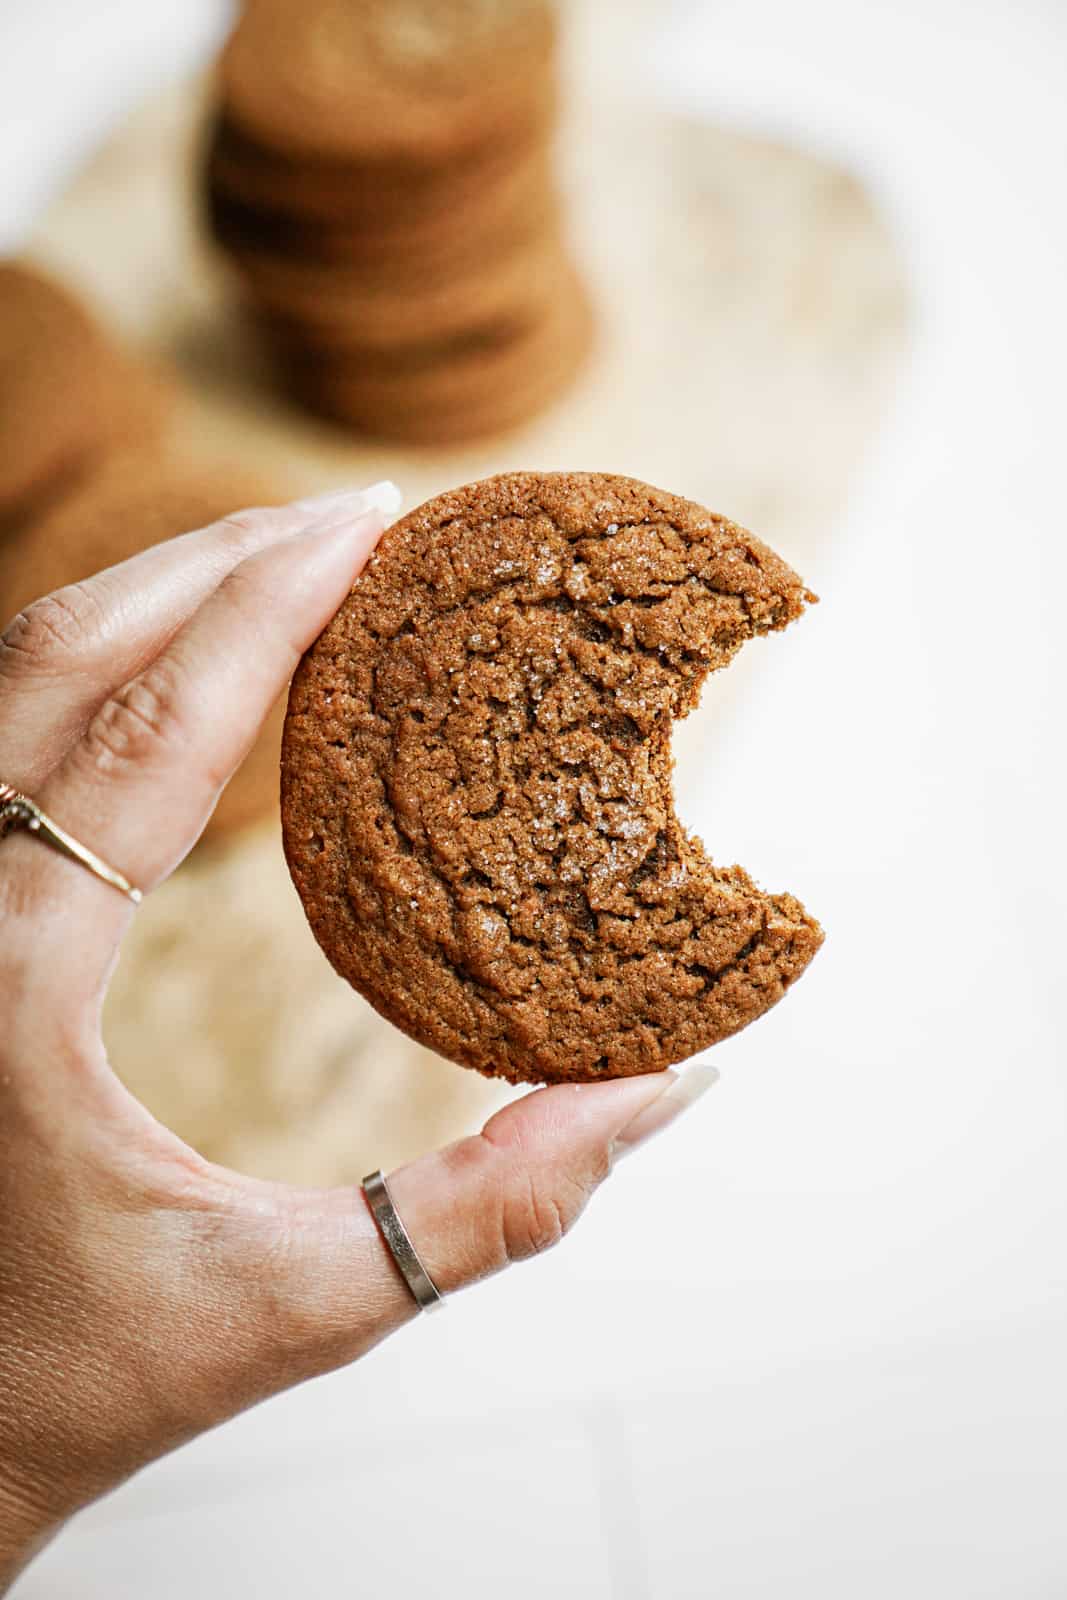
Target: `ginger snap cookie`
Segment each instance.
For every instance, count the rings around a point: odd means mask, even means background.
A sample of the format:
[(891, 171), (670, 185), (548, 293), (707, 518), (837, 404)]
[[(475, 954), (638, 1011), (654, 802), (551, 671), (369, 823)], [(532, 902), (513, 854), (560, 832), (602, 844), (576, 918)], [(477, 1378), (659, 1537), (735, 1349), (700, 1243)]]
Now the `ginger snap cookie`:
[[(281, 498), (254, 475), (197, 469), (151, 455), (132, 454), (108, 464), (20, 532), (8, 545), (0, 544), (0, 626), (38, 598), (127, 559), (157, 543), (207, 525), (243, 507), (272, 503)], [(277, 768), (284, 703), (276, 705), (254, 746), (223, 792), (206, 832), (216, 840), (274, 811), (277, 803)]]
[(138, 366), (108, 339), (80, 302), (57, 283), (34, 268), (15, 261), (0, 262), (0, 524), (13, 523), (108, 451), (141, 442), (160, 430), (167, 403), (165, 383)]
[(259, 305), (280, 343), (314, 352), (378, 350), (403, 359), (404, 351), (504, 323), (522, 325), (547, 316), (551, 303), (575, 274), (555, 235), (547, 233), (528, 248), (488, 260), (480, 269), (438, 276), (429, 271), (405, 284), (381, 282), (364, 288), (321, 274), (317, 292), (308, 285), (301, 301), (292, 290), (271, 296), (259, 289)]
[(478, 326), (424, 348), (420, 344), (393, 351), (370, 350), (298, 357), (279, 349), (290, 391), (314, 412), (376, 435), (416, 445), (440, 445), (497, 434), (522, 425), (571, 386), (584, 364), (593, 338), (593, 316), (583, 284), (574, 269), (562, 264), (558, 291), (534, 320), (505, 318), (490, 326)]
[(441, 180), (435, 188), (443, 193), (423, 203), (397, 203), (391, 216), (379, 210), (370, 224), (351, 224), (341, 212), (333, 222), (303, 223), (277, 208), (254, 209), (228, 199), (215, 188), (208, 192), (209, 223), (215, 239), (231, 252), (236, 265), (267, 298), (293, 290), (298, 302), (329, 288), (329, 275), (348, 275), (356, 286), (388, 283), (416, 288), (431, 273), (454, 273), (509, 254), (522, 244), (559, 228), (559, 203), (550, 151), (541, 145), (524, 158), (503, 163), (498, 177), (464, 185)]
[(558, 108), (558, 87), (555, 75), (544, 69), (536, 79), (536, 99), (511, 127), (496, 127), (484, 143), (445, 164), (423, 161), (419, 158), (366, 161), (352, 157), (323, 160), (294, 157), (248, 136), (223, 111), (210, 129), (205, 144), (205, 175), (210, 189), (239, 212), (276, 217), (295, 231), (379, 229), (413, 216), (427, 223), (447, 212), (464, 212), (483, 194), (491, 203), (498, 192), (512, 187), (512, 173), (524, 170), (531, 155), (539, 151), (553, 132)]
[(660, 1070), (730, 1035), (766, 1011), (804, 970), (823, 940), (819, 926), (790, 894), (765, 894), (739, 866), (717, 867), (673, 813), (671, 723), (694, 708), (705, 676), (726, 664), (749, 638), (786, 627), (814, 598), (791, 569), (746, 530), (683, 499), (624, 477), (579, 473), (513, 473), (461, 488), (429, 502), (390, 528), (341, 610), (305, 657), (292, 684), (282, 752), (282, 809), (286, 858), (315, 936), (337, 971), (404, 1032), (460, 1064), (517, 1082), (583, 1081)]
[(557, 397), (577, 375), (591, 341), (589, 297), (577, 291), (555, 166), (554, 140), (559, 104), (556, 7), (545, 0), (310, 0), (247, 0), (219, 64), (220, 102), (203, 151), (205, 222), (229, 258), (248, 320), (272, 356), (276, 378), (297, 403), (350, 429), (397, 441), (443, 446), (509, 430)]
[(239, 129), (289, 157), (344, 158), (366, 162), (408, 161), (419, 166), (451, 163), (491, 140), (498, 125), (512, 131), (520, 122), (535, 125), (543, 107), (542, 80), (555, 55), (554, 9), (542, 0), (350, 0), (249, 0), (221, 58), (220, 78), (228, 115)]

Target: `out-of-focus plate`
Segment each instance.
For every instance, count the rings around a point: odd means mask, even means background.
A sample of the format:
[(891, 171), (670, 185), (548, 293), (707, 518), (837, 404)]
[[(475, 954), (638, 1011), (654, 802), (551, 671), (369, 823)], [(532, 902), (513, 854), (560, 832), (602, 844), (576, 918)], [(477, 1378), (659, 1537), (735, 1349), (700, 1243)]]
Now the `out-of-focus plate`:
[[(622, 101), (578, 9), (562, 163), (576, 244), (595, 289), (602, 323), (597, 354), (581, 384), (566, 401), (520, 433), (460, 450), (415, 452), (350, 437), (303, 417), (271, 392), (256, 351), (232, 310), (225, 273), (196, 224), (195, 173), (209, 91), (203, 84), (181, 86), (135, 115), (62, 196), (36, 234), (33, 253), (72, 281), (141, 348), (176, 364), (188, 383), (177, 427), (191, 453), (263, 466), (302, 490), (395, 477), (412, 505), (445, 487), (509, 468), (591, 468), (627, 472), (698, 499), (754, 528), (801, 569), (831, 535), (854, 468), (877, 426), (907, 334), (907, 299), (895, 250), (866, 193), (853, 178), (801, 152)], [(109, 1045), (117, 1071), (158, 1116), (207, 1155), (257, 1174), (313, 1182), (349, 1182), (464, 1131), (509, 1092), (419, 1050), (378, 1018), (334, 975), (312, 940), (283, 864), (276, 829), (268, 826), (219, 855), (199, 855), (141, 909), (117, 975), (107, 1014)], [(678, 742), (683, 766), (701, 759), (714, 731), (697, 717)]]

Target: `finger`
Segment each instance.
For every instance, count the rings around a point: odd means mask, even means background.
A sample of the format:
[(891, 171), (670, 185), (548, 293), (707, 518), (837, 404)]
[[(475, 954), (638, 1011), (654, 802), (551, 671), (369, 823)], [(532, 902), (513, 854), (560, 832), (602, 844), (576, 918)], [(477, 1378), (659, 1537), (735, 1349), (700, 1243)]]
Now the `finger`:
[[(561, 1085), (533, 1092), (497, 1113), (480, 1133), (394, 1172), (387, 1181), (399, 1216), (434, 1284), (446, 1295), (556, 1245), (571, 1228), (621, 1155), (671, 1123), (719, 1079), (715, 1067), (699, 1062), (682, 1075), (666, 1072), (597, 1084)], [(285, 1239), (271, 1254), (284, 1268), (259, 1281), (255, 1293), (266, 1295), (270, 1309), (245, 1308), (252, 1325), (263, 1320), (273, 1341), (263, 1359), (282, 1349), (303, 1373), (324, 1371), (355, 1358), (416, 1314), (416, 1304), (357, 1189), (305, 1192), (285, 1191)], [(250, 1191), (247, 1218), (232, 1218), (228, 1232), (239, 1256), (243, 1228), (259, 1230), (263, 1206), (257, 1191)]]
[[(55, 1515), (66, 1515), (137, 1466), (275, 1392), (360, 1356), (415, 1314), (415, 1304), (356, 1189), (301, 1194), (208, 1166), (138, 1109), (115, 1079), (88, 1116), (81, 1104), (102, 1079), (68, 1076), (75, 1112), (55, 1117), (56, 1097), (32, 1104), (36, 1081), (28, 1078), (18, 1102), (36, 1157), (25, 1170), (32, 1223), (35, 1191), (45, 1214), (51, 1202), (82, 1207), (81, 1227), (37, 1230), (50, 1246), (27, 1282), (43, 1289), (44, 1324), (29, 1301), (30, 1327), (54, 1324), (44, 1355), (64, 1378), (71, 1416), (48, 1417), (29, 1440), (28, 1480), (51, 1486)], [(535, 1092), (491, 1120), (480, 1135), (393, 1174), (391, 1185), (406, 1226), (440, 1287), (446, 1291), (552, 1244), (571, 1226), (611, 1166), (613, 1148), (668, 1125), (715, 1077), (713, 1069), (698, 1066), (679, 1079), (670, 1074)], [(117, 1402), (96, 1416), (102, 1378)], [(70, 1295), (90, 1282), (96, 1293)], [(61, 1173), (58, 1198), (47, 1192)]]
[(299, 532), (343, 502), (354, 516), (376, 507), (395, 513), (399, 492), (385, 482), (362, 491), (316, 497), (281, 507), (243, 510), (205, 528), (171, 539), (92, 577), (41, 598), (12, 619), (0, 637), (0, 774), (14, 785), (32, 794), (83, 730), (89, 718), (108, 695), (143, 669), (236, 566), (253, 554)]
[(524, 1097), (490, 1118), (481, 1134), (398, 1171), (388, 1180), (393, 1200), (433, 1281), (446, 1294), (556, 1245), (577, 1220), (594, 1191), (616, 1161), (671, 1121), (719, 1077), (715, 1068), (701, 1063), (682, 1076), (668, 1072), (600, 1084), (562, 1085)]
[[(253, 556), (232, 571), (153, 663), (104, 702), (80, 740), (34, 798), (62, 828), (144, 890), (150, 890), (178, 864), (200, 835), (223, 785), (243, 758), (303, 652), (340, 605), (384, 529), (384, 514), (376, 510), (354, 520), (333, 514), (311, 528)], [(69, 929), (83, 915), (93, 927), (94, 994), (109, 972), (116, 944), (129, 919), (130, 903), (85, 870), (21, 833), (5, 841), (1, 880), (7, 902), (34, 903), (39, 923), (46, 915), (59, 916)], [(48, 980), (65, 987), (69, 979), (66, 962)]]

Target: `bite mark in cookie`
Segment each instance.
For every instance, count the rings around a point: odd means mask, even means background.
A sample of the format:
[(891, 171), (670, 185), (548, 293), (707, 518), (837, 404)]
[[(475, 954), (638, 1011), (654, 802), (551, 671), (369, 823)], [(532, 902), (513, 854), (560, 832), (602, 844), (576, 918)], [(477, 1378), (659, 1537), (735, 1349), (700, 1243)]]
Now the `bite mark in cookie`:
[(795, 573), (750, 533), (692, 503), (629, 479), (608, 475), (515, 473), (465, 487), (427, 503), (390, 530), (339, 613), (304, 659), (293, 683), (283, 744), (283, 816), (287, 859), (316, 937), (338, 971), (403, 1031), (459, 1063), (514, 1081), (579, 1081), (659, 1070), (724, 1038), (767, 1010), (802, 972), (822, 941), (821, 929), (791, 895), (765, 895), (740, 867), (717, 867), (673, 812), (671, 723), (693, 709), (706, 674), (725, 665), (748, 638), (784, 627), (813, 599)]

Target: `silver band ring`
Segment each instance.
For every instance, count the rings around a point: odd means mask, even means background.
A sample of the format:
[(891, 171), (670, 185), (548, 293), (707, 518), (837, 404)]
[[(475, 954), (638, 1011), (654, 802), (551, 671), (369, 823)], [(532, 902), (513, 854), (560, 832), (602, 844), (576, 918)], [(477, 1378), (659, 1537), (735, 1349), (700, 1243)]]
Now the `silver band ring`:
[(362, 1189), (381, 1234), (412, 1295), (421, 1310), (431, 1311), (444, 1305), (444, 1298), (434, 1284), (419, 1257), (393, 1203), (385, 1178), (380, 1170), (363, 1179)]
[(0, 840), (16, 830), (25, 830), (68, 858), (77, 862), (105, 883), (121, 892), (135, 904), (139, 904), (144, 896), (124, 876), (71, 836), (41, 810), (32, 800), (0, 780)]

